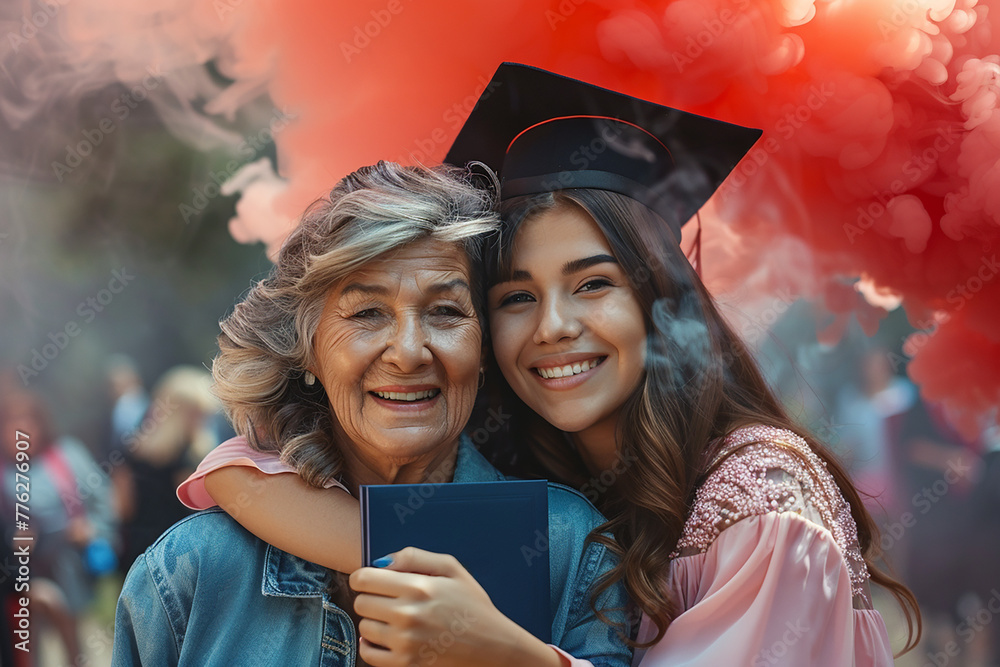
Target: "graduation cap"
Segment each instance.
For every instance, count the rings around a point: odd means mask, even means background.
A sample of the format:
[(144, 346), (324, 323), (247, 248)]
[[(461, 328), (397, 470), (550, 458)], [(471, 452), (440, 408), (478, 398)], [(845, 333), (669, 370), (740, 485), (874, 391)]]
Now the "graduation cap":
[(574, 188), (593, 188), (621, 193), (642, 203), (663, 217), (680, 240), (680, 227), (698, 211), (758, 139), (762, 132), (663, 106), (526, 65), (504, 62), (497, 70), (447, 154), (445, 161), (460, 166), (472, 161), (484, 162), (501, 176), (503, 198)]

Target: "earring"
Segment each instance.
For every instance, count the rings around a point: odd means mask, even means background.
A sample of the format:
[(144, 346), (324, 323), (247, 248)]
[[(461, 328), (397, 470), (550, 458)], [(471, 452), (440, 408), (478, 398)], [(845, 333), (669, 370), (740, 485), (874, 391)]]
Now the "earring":
[(478, 388), (483, 388), (485, 381), (485, 367), (481, 367), (479, 373), (479, 381)]
[(316, 383), (316, 378), (314, 374), (310, 371), (306, 370), (303, 374), (304, 383), (308, 386), (312, 386)]

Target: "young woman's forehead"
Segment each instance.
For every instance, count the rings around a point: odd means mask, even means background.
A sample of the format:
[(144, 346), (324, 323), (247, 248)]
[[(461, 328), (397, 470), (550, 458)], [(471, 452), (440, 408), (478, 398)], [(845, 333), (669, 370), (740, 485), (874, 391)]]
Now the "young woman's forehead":
[(526, 220), (520, 227), (514, 240), (513, 257), (516, 265), (518, 257), (530, 254), (562, 256), (569, 254), (600, 252), (612, 254), (610, 244), (595, 220), (583, 211), (573, 207), (561, 207), (541, 213)]

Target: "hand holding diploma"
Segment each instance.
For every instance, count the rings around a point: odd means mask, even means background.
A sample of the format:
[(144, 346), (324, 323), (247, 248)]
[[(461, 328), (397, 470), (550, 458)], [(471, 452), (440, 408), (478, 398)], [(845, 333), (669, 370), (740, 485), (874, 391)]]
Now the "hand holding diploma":
[(390, 667), (433, 664), (440, 667), (511, 665), (560, 665), (563, 661), (554, 650), (524, 630), (497, 610), (484, 590), (454, 556), (409, 547), (374, 562), (385, 567), (364, 567), (350, 575), (350, 587), (359, 594), (354, 603), (355, 610), (362, 618), (358, 629), (360, 637), (359, 656), (373, 667)]

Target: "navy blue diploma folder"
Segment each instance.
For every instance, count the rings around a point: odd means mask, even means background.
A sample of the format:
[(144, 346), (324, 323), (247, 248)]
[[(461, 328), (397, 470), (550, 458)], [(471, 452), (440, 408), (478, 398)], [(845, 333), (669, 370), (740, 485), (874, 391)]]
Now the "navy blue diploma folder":
[(551, 626), (549, 579), (547, 483), (543, 480), (497, 482), (381, 485), (361, 485), (360, 492), (362, 526), (363, 564), (370, 567), (373, 560), (410, 546), (455, 556), (484, 589), (499, 611), (544, 642), (550, 642)]

